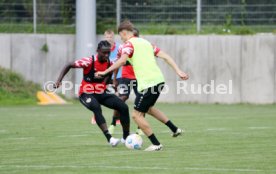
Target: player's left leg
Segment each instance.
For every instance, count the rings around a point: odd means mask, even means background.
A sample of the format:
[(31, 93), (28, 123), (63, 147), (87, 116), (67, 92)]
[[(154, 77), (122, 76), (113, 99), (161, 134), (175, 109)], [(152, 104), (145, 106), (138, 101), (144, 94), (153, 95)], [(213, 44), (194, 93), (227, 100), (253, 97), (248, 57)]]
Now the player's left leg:
[(157, 109), (153, 107), (155, 103), (159, 97), (162, 90), (164, 86), (164, 84), (160, 84), (152, 88), (152, 92), (153, 90), (156, 94), (151, 98), (152, 102), (152, 106), (149, 108), (148, 113), (155, 118), (163, 123), (170, 128), (170, 129), (173, 133), (172, 132), (172, 137), (177, 137), (177, 136), (182, 134), (183, 132), (183, 130), (175, 126), (164, 113)]
[[(119, 114), (118, 111), (114, 110), (113, 113), (112, 117), (112, 121), (108, 129), (111, 134), (114, 134), (115, 128), (117, 124), (120, 124), (119, 118)], [(117, 92), (116, 88), (118, 87), (109, 85), (107, 89), (107, 91), (111, 94), (116, 94), (116, 90)], [(118, 82), (122, 79), (120, 78), (116, 80), (118, 81)]]
[(105, 119), (103, 115), (102, 114), (102, 110), (99, 102), (98, 101), (97, 96), (93, 95), (94, 94), (89, 94), (83, 93), (79, 98), (80, 102), (88, 109), (94, 113), (96, 121), (97, 124), (102, 131), (104, 135), (109, 143), (110, 144), (114, 147), (119, 143), (119, 139), (113, 138), (109, 132), (108, 131)]
[(172, 136), (175, 137), (176, 137), (182, 134), (183, 132), (183, 130), (175, 126), (168, 118), (165, 114), (156, 108), (155, 107), (151, 107), (148, 112), (148, 114), (149, 114), (158, 120), (163, 123), (170, 128), (170, 129), (173, 133)]
[(118, 111), (120, 115), (121, 127), (122, 125), (123, 133), (123, 139), (127, 139), (126, 138), (129, 134), (130, 123), (129, 114), (129, 110), (127, 105), (120, 99), (116, 96), (112, 94), (110, 94), (104, 93), (102, 98), (99, 102), (103, 105), (107, 107)]
[(111, 134), (114, 134), (116, 125), (118, 124), (116, 123), (120, 124), (120, 122), (118, 122), (120, 118), (119, 112), (116, 110), (114, 110), (113, 113), (112, 120), (110, 126), (109, 125), (108, 129)]
[[(111, 134), (113, 134), (115, 130), (115, 128), (117, 124), (121, 124), (120, 119), (120, 113), (116, 110), (114, 110), (111, 124), (108, 129)], [(119, 96), (120, 99), (124, 102), (129, 98), (126, 96)]]
[[(129, 84), (130, 84), (131, 79), (124, 78), (120, 78), (118, 81), (119, 84), (118, 85), (117, 89), (119, 97), (124, 103), (129, 97), (131, 89)], [(114, 110), (114, 111), (111, 124), (108, 129), (111, 134), (113, 134), (115, 130), (116, 124), (119, 123), (120, 123), (120, 113), (116, 110)]]

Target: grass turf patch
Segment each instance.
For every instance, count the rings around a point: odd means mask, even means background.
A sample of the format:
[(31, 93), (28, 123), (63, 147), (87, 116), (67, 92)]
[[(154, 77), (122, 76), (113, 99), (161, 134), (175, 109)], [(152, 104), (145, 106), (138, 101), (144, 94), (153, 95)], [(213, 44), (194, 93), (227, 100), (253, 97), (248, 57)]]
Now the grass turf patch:
[[(90, 125), (91, 112), (78, 103), (73, 105), (57, 106), (16, 106), (0, 107), (1, 118), (0, 141), (0, 173), (112, 173), (116, 174), (133, 173), (154, 173), (163, 174), (172, 173), (176, 174), (185, 173), (203, 174), (240, 173), (275, 173), (276, 153), (275, 149), (276, 139), (276, 105), (207, 105), (185, 104), (157, 104), (157, 107), (167, 114), (176, 125), (187, 130), (184, 136), (172, 138), (169, 130), (166, 126), (146, 115), (157, 137), (164, 146), (164, 150), (159, 152), (145, 152), (141, 150), (130, 150), (121, 145), (112, 149), (107, 143), (99, 128), (95, 125)], [(108, 124), (111, 120), (112, 110), (103, 108), (103, 112)], [(117, 125), (114, 136), (118, 138), (122, 136), (121, 127)], [(143, 149), (150, 144), (148, 139), (143, 135), (144, 144)], [(131, 121), (131, 132), (135, 131), (137, 126)]]
[(37, 100), (36, 99), (36, 92), (41, 89), (40, 86), (32, 82), (28, 81), (27, 81), (20, 75), (16, 73), (6, 69), (0, 67), (0, 105), (29, 104), (35, 104)]

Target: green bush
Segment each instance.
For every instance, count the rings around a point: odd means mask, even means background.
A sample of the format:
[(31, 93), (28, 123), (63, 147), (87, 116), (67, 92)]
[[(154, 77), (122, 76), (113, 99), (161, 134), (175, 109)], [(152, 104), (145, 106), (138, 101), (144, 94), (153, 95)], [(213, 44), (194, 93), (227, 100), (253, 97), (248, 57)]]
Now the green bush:
[(36, 102), (36, 92), (41, 89), (39, 85), (29, 81), (27, 81), (20, 75), (10, 70), (5, 69), (1, 67), (0, 68), (0, 105), (22, 104), (35, 104)]

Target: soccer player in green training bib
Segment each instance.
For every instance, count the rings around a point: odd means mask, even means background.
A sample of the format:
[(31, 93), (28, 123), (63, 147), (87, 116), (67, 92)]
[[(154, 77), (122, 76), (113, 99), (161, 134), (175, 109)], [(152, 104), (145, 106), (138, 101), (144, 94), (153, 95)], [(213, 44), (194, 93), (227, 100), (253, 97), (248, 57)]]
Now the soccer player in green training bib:
[(132, 64), (134, 70), (138, 85), (138, 91), (141, 93), (136, 97), (134, 105), (134, 110), (132, 115), (134, 120), (137, 124), (148, 137), (152, 144), (147, 149), (146, 147), (145, 151), (160, 151), (163, 147), (158, 140), (154, 134), (149, 124), (144, 117), (144, 114), (147, 113), (151, 115), (160, 121), (168, 126), (173, 132), (172, 136), (175, 137), (182, 134), (183, 130), (177, 127), (170, 121), (166, 115), (157, 109), (153, 107), (159, 96), (164, 86), (165, 81), (162, 73), (156, 62), (155, 55), (160, 58), (161, 58), (173, 68), (179, 77), (183, 80), (187, 80), (189, 77), (186, 73), (182, 72), (171, 57), (164, 52), (160, 50), (154, 53), (152, 44), (146, 40), (142, 38), (134, 37), (133, 32), (134, 25), (129, 21), (125, 21), (120, 24), (118, 28), (118, 32), (122, 40), (125, 44), (122, 50), (121, 58), (114, 64), (103, 72), (97, 72), (95, 75), (98, 77), (102, 76), (116, 69), (125, 64), (127, 60)]

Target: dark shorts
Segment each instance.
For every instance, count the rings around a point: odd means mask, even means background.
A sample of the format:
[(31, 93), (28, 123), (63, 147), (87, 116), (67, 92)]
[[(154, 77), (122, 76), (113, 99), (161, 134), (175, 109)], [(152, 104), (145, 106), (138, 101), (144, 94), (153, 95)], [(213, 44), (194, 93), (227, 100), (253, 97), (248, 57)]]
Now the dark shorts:
[(119, 85), (118, 83), (118, 92), (120, 97), (123, 96), (129, 97), (130, 94), (132, 89), (134, 90), (136, 97), (138, 94), (137, 85), (137, 81), (135, 79), (131, 79), (123, 78), (122, 79), (121, 78), (119, 82), (118, 80)]
[(122, 125), (129, 126), (129, 111), (128, 107), (120, 98), (113, 94), (108, 94), (107, 91), (103, 91), (105, 92), (101, 94), (92, 94), (82, 93), (79, 98), (80, 102), (88, 109), (94, 113), (97, 124), (100, 126), (105, 123), (106, 123), (106, 121), (102, 113), (101, 105), (103, 105), (111, 109), (117, 110), (120, 114), (120, 120), (122, 124)]
[(136, 98), (134, 104), (134, 109), (140, 112), (144, 113), (148, 112), (149, 108), (153, 106), (156, 102), (161, 92), (164, 87), (164, 83), (159, 83), (161, 84), (157, 84), (157, 85), (144, 90), (136, 96)]
[(101, 109), (100, 105), (103, 105), (111, 109), (121, 110), (120, 109), (120, 108), (125, 107), (127, 107), (125, 103), (119, 98), (115, 95), (114, 94), (110, 94), (106, 91), (105, 91), (101, 94), (90, 94), (82, 93), (79, 97), (80, 102), (86, 107), (90, 110), (94, 112), (96, 110)]

